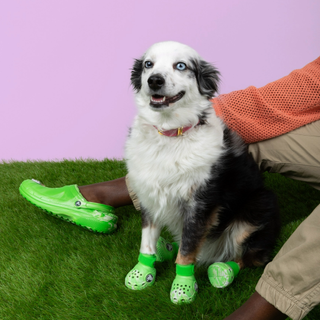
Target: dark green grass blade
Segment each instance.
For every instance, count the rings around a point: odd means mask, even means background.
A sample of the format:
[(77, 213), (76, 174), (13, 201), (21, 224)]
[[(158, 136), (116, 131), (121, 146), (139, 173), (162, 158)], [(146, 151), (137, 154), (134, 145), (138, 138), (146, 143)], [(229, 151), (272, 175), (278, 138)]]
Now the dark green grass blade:
[[(154, 286), (143, 291), (130, 291), (124, 285), (125, 276), (137, 262), (141, 233), (140, 215), (131, 206), (117, 209), (116, 213), (119, 217), (118, 230), (112, 235), (97, 234), (55, 218), (29, 203), (18, 193), (18, 187), (24, 179), (35, 178), (52, 187), (57, 187), (68, 184), (84, 185), (122, 177), (126, 172), (123, 161), (78, 161), (56, 162), (17, 162), (0, 164), (0, 215), (0, 319), (41, 319), (45, 320), (104, 319), (222, 319), (243, 303), (254, 291), (255, 286), (264, 268), (247, 269), (243, 271), (231, 286), (221, 290), (213, 288), (208, 281), (205, 268), (198, 268), (195, 273), (201, 290), (194, 304), (183, 306), (175, 306), (170, 302), (169, 293), (175, 274), (174, 262), (157, 263), (157, 279)], [(289, 180), (277, 175), (266, 174), (266, 184), (277, 193), (284, 226), (277, 247), (277, 251), (303, 219), (308, 215), (319, 202), (320, 193), (301, 183)], [(305, 319), (320, 319), (320, 310), (317, 306)], [(164, 232), (165, 237), (170, 238), (169, 234)]]

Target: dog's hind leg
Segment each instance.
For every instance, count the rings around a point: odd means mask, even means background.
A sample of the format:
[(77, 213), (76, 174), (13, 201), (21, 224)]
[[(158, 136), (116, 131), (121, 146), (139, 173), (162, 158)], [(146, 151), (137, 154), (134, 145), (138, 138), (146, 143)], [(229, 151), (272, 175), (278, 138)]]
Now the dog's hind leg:
[[(238, 237), (239, 243), (242, 247), (243, 254), (242, 255), (241, 261), (244, 267), (263, 266), (270, 261), (271, 255), (280, 231), (280, 222), (276, 198), (274, 194), (267, 190), (263, 189), (256, 193), (256, 196), (248, 203), (241, 215), (247, 217), (247, 222), (256, 226), (256, 230), (252, 230), (242, 239)], [(247, 215), (251, 210), (254, 214)]]
[(169, 260), (171, 260), (176, 257), (177, 253), (178, 253), (179, 247), (178, 243), (174, 242), (169, 242), (163, 238), (161, 237), (159, 237), (159, 238), (156, 245), (156, 261), (161, 262)]
[(257, 267), (266, 265), (270, 260), (276, 241), (280, 228), (277, 221), (270, 221), (263, 229), (251, 234), (242, 245), (244, 248), (244, 254), (242, 258), (242, 262), (244, 266), (249, 267), (255, 266)]
[(243, 260), (242, 260), (245, 249), (243, 244), (250, 235), (251, 234), (259, 229), (259, 227), (242, 221), (233, 221), (223, 232), (218, 240), (218, 245), (222, 250), (219, 256), (215, 257), (215, 261), (218, 261), (209, 266), (208, 271), (208, 278), (213, 287), (218, 288), (224, 288), (231, 284), (240, 271), (244, 266)]
[[(262, 188), (252, 195), (250, 200), (238, 214), (237, 219), (230, 226), (229, 239), (233, 240), (233, 247), (236, 248), (232, 259), (238, 264), (241, 269), (254, 266), (263, 266), (269, 261), (278, 235), (280, 230), (280, 225), (276, 199), (273, 193)], [(228, 285), (232, 282), (237, 271), (232, 266), (225, 263), (215, 263), (209, 267), (208, 272), (209, 280), (214, 287), (222, 288)]]
[(246, 267), (259, 266), (263, 266), (269, 261), (274, 242), (273, 232), (271, 231), (274, 221), (270, 221), (267, 226), (260, 226), (266, 228), (262, 231), (258, 226), (254, 226), (243, 222), (233, 224), (238, 226), (234, 228), (234, 230), (230, 235), (230, 239), (234, 239), (236, 248), (238, 246), (238, 254), (235, 255), (234, 261), (224, 262), (217, 262), (209, 266), (208, 271), (208, 276), (211, 284), (217, 288), (224, 288), (232, 283), (235, 277), (236, 277), (240, 270)]

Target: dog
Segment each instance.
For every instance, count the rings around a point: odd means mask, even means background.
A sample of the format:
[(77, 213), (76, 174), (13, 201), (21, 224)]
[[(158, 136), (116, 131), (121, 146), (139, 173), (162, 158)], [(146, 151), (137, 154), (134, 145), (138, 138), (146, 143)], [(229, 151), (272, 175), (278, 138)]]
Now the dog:
[[(265, 189), (261, 174), (252, 157), (248, 154), (246, 145), (238, 134), (229, 129), (223, 121), (216, 116), (211, 100), (218, 89), (219, 73), (215, 67), (202, 59), (196, 51), (188, 46), (177, 42), (170, 41), (153, 44), (140, 59), (136, 59), (131, 72), (131, 82), (135, 92), (135, 99), (138, 110), (126, 143), (126, 161), (130, 186), (137, 196), (141, 205), (142, 231), (140, 254), (154, 256), (157, 250), (156, 245), (162, 228), (166, 227), (180, 245), (176, 260), (177, 268), (198, 264), (210, 265), (216, 262), (235, 261), (240, 268), (265, 265), (269, 261), (279, 230), (279, 220), (276, 199), (273, 193)], [(185, 297), (178, 298), (172, 294), (170, 299), (175, 303), (189, 302)], [(193, 290), (196, 295), (197, 286), (195, 281)]]

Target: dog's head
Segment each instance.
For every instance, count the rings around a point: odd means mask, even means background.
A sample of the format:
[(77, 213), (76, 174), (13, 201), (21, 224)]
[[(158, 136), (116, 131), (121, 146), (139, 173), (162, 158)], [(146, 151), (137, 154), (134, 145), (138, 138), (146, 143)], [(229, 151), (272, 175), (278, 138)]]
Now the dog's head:
[(138, 102), (138, 106), (149, 107), (155, 111), (160, 111), (177, 108), (197, 103), (203, 99), (207, 100), (213, 97), (218, 88), (219, 72), (210, 64), (201, 59), (197, 52), (186, 45), (177, 42), (170, 41), (157, 43), (150, 47), (141, 59), (136, 59), (131, 74), (131, 82), (137, 94)]

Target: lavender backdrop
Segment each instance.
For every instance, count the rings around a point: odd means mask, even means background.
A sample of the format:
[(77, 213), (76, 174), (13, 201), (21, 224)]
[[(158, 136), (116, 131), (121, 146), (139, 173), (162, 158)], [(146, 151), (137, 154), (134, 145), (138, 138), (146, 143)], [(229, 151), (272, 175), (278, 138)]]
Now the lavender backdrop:
[(253, 85), (259, 87), (288, 74), (294, 69), (300, 68), (320, 55), (320, 0), (270, 0), (266, 1), (246, 0), (207, 1), (175, 0), (150, 1), (144, 0), (128, 1), (86, 0), (11, 0), (0, 2), (0, 111), (0, 160), (59, 160), (65, 158), (122, 158), (125, 139), (135, 111), (129, 78), (133, 59), (141, 56), (152, 43), (167, 40), (176, 40), (192, 46), (207, 60), (215, 64), (222, 73), (221, 94)]

